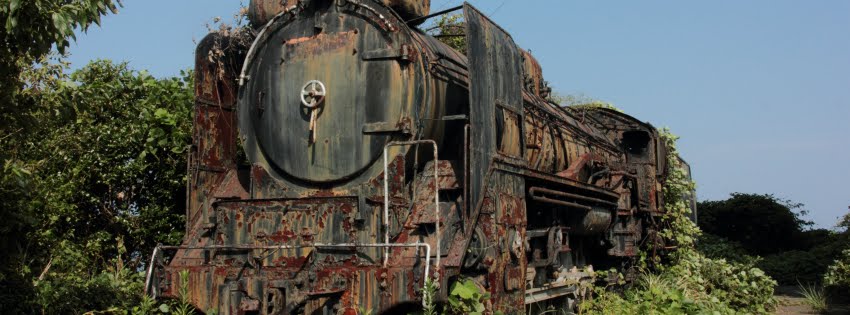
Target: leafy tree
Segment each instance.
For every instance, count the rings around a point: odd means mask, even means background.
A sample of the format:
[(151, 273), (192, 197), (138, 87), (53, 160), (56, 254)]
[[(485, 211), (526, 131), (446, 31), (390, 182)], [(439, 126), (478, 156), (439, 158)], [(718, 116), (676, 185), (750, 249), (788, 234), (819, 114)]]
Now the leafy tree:
[[(51, 70), (62, 65), (47, 65), (24, 73), (33, 83), (20, 92), (20, 99), (39, 108), (31, 117), (36, 122), (16, 144), (16, 159), (27, 165), (27, 169), (4, 173), (3, 192), (10, 191), (15, 198), (4, 200), (4, 207), (13, 207), (11, 216), (26, 214), (17, 221), (27, 224), (3, 224), (2, 234), (15, 233), (15, 244), (3, 244), (19, 250), (14, 261), (5, 262), (6, 273), (24, 281), (15, 282), (25, 289), (27, 281), (34, 286), (35, 296), (28, 307), (50, 313), (74, 313), (132, 303), (140, 298), (140, 279), (137, 272), (156, 243), (177, 243), (182, 236), (185, 199), (186, 150), (190, 139), (193, 97), (192, 73), (187, 72), (178, 78), (157, 79), (144, 72), (133, 71), (125, 64), (97, 61), (69, 75)], [(4, 305), (15, 300), (10, 289), (0, 300)], [(7, 169), (15, 164), (7, 162)]]
[(50, 53), (54, 47), (62, 54), (69, 45), (69, 39), (75, 39), (75, 29), (85, 31), (93, 24), (100, 25), (100, 17), (110, 12), (117, 13), (119, 2), (112, 0), (0, 0), (0, 41), (2, 45), (0, 49), (0, 114), (4, 123), (0, 128), (7, 136), (10, 131), (21, 134), (27, 126), (33, 122), (27, 119), (27, 109), (16, 102), (16, 97), (28, 82), (20, 77), (21, 72)]
[(845, 293), (850, 292), (850, 247), (842, 252), (842, 254), (829, 266), (827, 271), (824, 276), (824, 284), (828, 286), (837, 288), (845, 292)]
[[(700, 245), (707, 254), (734, 260), (751, 255), (760, 255), (755, 264), (780, 283), (792, 285), (799, 283), (813, 283), (820, 282), (831, 263), (841, 255), (841, 251), (850, 245), (850, 232), (839, 233), (824, 229), (806, 229), (812, 223), (799, 218), (807, 212), (798, 210), (802, 205), (768, 195), (741, 194), (736, 192), (729, 200), (701, 202), (699, 206), (700, 226), (707, 232), (718, 236), (708, 234), (705, 242)], [(736, 248), (743, 247), (743, 251)], [(728, 239), (723, 240), (716, 236)]]
[(30, 231), (33, 224), (29, 209), (26, 209), (27, 192), (31, 186), (30, 172), (18, 162), (6, 160), (4, 164), (0, 176), (0, 200), (0, 252), (4, 253), (0, 257), (0, 306), (4, 311), (12, 313), (23, 313), (28, 307), (27, 299), (34, 294), (27, 271), (21, 269), (21, 260), (26, 258), (21, 254), (26, 243), (19, 237)]
[[(103, 269), (118, 273), (125, 269), (136, 270), (157, 243), (178, 243), (182, 235), (185, 209), (185, 152), (190, 141), (192, 104), (191, 73), (185, 73), (182, 78), (157, 79), (144, 72), (131, 71), (125, 64), (114, 64), (108, 61), (97, 61), (72, 74), (70, 81), (57, 91), (59, 114), (42, 120), (55, 124), (40, 136), (31, 158), (43, 162), (37, 170), (44, 211), (38, 233), (33, 237), (44, 247), (49, 248), (47, 260), (53, 260), (55, 267), (47, 276), (48, 281), (64, 286), (67, 282), (85, 287), (90, 279), (78, 279), (77, 274), (98, 275)], [(99, 308), (115, 302), (106, 295), (102, 305), (84, 305), (90, 308)], [(67, 299), (61, 297), (45, 305), (51, 306)], [(81, 253), (72, 257), (69, 253)]]
[(426, 33), (437, 38), (439, 40), (450, 47), (465, 55), (467, 51), (465, 35), (465, 26), (462, 14), (458, 13), (459, 14), (447, 14), (439, 16), (433, 23), (433, 25), (426, 29)]
[(806, 214), (802, 204), (776, 198), (772, 195), (733, 193), (729, 199), (720, 201), (708, 201), (700, 202), (698, 206), (699, 224), (703, 231), (739, 243), (750, 252), (759, 255), (773, 254), (797, 248), (797, 240), (805, 228), (813, 224), (800, 218)]
[(38, 199), (33, 196), (32, 191), (38, 185), (32, 170), (41, 162), (21, 157), (22, 148), (33, 138), (31, 133), (44, 126), (34, 117), (48, 110), (40, 101), (39, 90), (55, 87), (64, 68), (62, 63), (49, 63), (48, 58), (54, 48), (63, 53), (76, 29), (85, 31), (91, 24), (98, 24), (102, 15), (117, 11), (118, 2), (111, 0), (0, 0), (0, 85), (0, 160), (3, 166), (0, 170), (0, 192), (3, 196), (0, 200), (0, 260), (0, 306), (6, 313), (22, 313), (29, 309), (33, 290), (29, 275), (33, 272), (29, 267), (29, 263), (36, 260), (31, 243), (26, 237), (37, 228), (40, 205)]
[[(850, 232), (850, 212), (849, 212), (843, 216), (839, 221), (836, 227), (842, 229), (846, 232)], [(848, 209), (850, 209), (850, 206), (848, 206)]]
[(823, 283), (832, 291), (836, 291), (836, 295), (844, 297), (845, 300), (850, 300), (850, 211), (839, 220), (838, 227), (844, 229), (838, 236), (839, 240), (838, 243), (842, 250), (840, 254), (834, 256), (834, 259), (828, 267), (823, 277)]

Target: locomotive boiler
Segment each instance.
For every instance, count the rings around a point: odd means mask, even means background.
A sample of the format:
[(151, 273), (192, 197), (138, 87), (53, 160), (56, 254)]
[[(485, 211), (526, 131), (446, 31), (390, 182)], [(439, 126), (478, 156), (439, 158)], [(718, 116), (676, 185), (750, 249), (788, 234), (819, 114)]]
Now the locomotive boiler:
[(571, 308), (584, 295), (583, 284), (595, 281), (594, 270), (616, 268), (628, 275), (639, 246), (665, 247), (657, 233), (664, 204), (659, 190), (666, 175), (666, 151), (654, 127), (614, 110), (598, 108), (564, 108), (547, 100), (549, 91), (537, 61), (514, 43), (510, 35), (469, 4), (463, 4), (465, 53), (461, 53), (415, 27), (429, 17), (429, 0), (253, 0), (250, 5), (251, 43), (215, 32), (199, 43), (196, 60), (194, 133), (189, 168), (186, 233), (181, 246), (158, 246), (149, 267), (145, 288), (153, 296), (176, 297), (182, 286), (197, 309), (229, 314), (318, 314), (399, 313), (423, 303), (428, 282), (435, 286), (434, 300), (444, 301), (453, 282), (468, 278), (491, 295), (486, 308), (510, 314), (532, 312), (541, 305)]

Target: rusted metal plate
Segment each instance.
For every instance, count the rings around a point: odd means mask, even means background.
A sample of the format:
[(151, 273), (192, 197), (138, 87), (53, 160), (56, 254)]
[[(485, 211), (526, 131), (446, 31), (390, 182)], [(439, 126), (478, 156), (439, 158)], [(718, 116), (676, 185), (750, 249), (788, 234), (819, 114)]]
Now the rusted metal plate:
[[(492, 159), (497, 153), (501, 144), (496, 142), (502, 135), (504, 120), (497, 122), (497, 110), (502, 108), (519, 117), (518, 121), (523, 122), (522, 83), (523, 79), (522, 64), (522, 54), (510, 36), (478, 10), (467, 3), (463, 6), (466, 28), (467, 53), (469, 74), (470, 134), (470, 163), (469, 198), (470, 206), (476, 207), (483, 198), (484, 178), (490, 166)], [(522, 124), (518, 124), (516, 133), (522, 134)]]

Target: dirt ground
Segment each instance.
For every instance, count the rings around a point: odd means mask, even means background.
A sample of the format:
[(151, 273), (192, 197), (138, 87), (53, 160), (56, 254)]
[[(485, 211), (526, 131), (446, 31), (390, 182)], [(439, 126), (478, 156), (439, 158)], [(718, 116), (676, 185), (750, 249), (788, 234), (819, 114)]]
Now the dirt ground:
[[(805, 300), (799, 292), (798, 288), (794, 286), (781, 286), (776, 288), (775, 292), (775, 296), (779, 301), (776, 312), (777, 315), (815, 314), (819, 314), (812, 310), (805, 302)], [(850, 305), (842, 304), (829, 304), (829, 310), (824, 314), (850, 314)]]

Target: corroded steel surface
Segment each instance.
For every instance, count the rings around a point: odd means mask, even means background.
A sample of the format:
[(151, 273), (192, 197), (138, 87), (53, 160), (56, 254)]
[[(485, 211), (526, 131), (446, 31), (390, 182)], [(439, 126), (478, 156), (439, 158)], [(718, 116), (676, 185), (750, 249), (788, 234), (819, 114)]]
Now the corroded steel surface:
[(400, 15), (401, 18), (405, 20), (410, 20), (428, 15), (430, 11), (430, 0), (381, 0), (385, 5), (391, 8)]
[(248, 20), (256, 27), (260, 27), (264, 25), (277, 15), (297, 5), (299, 1), (297, 0), (251, 0), (248, 9)]
[[(196, 108), (189, 181), (187, 232), (181, 246), (157, 248), (146, 287), (155, 296), (177, 297), (181, 271), (188, 271), (189, 298), (199, 309), (227, 314), (358, 314), (365, 311), (392, 314), (414, 311), (421, 303), (426, 279), (437, 283), (436, 301), (445, 301), (454, 282), (468, 278), (492, 296), (485, 304), (489, 312), (522, 313), (546, 305), (572, 306), (586, 293), (581, 284), (594, 281), (594, 270), (614, 268), (633, 276), (629, 267), (640, 246), (666, 247), (658, 238), (658, 216), (665, 211), (660, 186), (667, 175), (664, 146), (655, 128), (627, 115), (604, 109), (565, 109), (546, 100), (549, 90), (538, 61), (515, 44), (509, 34), (468, 4), (464, 8), (468, 55), (462, 54), (405, 23), (408, 17), (426, 15), (429, 1), (362, 0), (254, 1), (250, 8), (257, 36), (250, 48), (221, 35), (210, 35), (199, 44), (196, 61)], [(385, 147), (395, 141), (409, 145), (387, 147), (386, 166), (382, 157)]]

